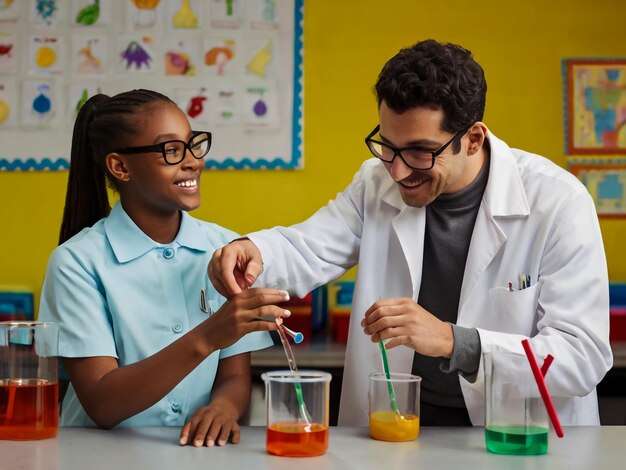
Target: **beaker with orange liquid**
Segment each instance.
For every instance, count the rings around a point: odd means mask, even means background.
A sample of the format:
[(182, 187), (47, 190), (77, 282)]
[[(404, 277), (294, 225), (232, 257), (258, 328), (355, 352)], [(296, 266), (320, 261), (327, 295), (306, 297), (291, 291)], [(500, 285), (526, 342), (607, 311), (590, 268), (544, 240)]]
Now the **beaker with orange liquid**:
[(273, 371), (262, 374), (266, 389), (267, 426), (266, 443), (267, 452), (274, 455), (292, 457), (308, 457), (321, 455), (325, 453), (328, 447), (329, 403), (329, 384), (332, 376), (327, 372), (310, 371)]
[[(384, 373), (372, 373), (369, 377), (369, 423), (370, 437), (377, 440), (400, 442), (414, 440), (418, 438), (420, 425), (419, 416), (420, 390), (421, 377), (409, 374), (395, 373), (390, 373), (388, 378)], [(394, 401), (389, 393), (391, 389), (394, 393)]]
[(58, 328), (56, 324), (39, 322), (0, 322), (0, 439), (21, 440), (43, 439), (56, 436), (58, 429)]

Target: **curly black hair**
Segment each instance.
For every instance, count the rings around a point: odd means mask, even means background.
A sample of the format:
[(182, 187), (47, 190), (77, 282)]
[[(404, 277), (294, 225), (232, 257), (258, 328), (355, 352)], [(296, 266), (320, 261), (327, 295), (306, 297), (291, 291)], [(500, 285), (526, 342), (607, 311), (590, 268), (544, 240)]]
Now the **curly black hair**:
[(481, 121), (484, 113), (487, 87), (482, 67), (473, 59), (471, 52), (456, 44), (445, 44), (429, 39), (403, 49), (386, 63), (379, 76), (375, 88), (379, 107), (383, 100), (389, 108), (400, 114), (410, 109), (420, 106), (442, 108), (444, 115), (441, 129), (452, 133), (461, 130), (477, 121)]

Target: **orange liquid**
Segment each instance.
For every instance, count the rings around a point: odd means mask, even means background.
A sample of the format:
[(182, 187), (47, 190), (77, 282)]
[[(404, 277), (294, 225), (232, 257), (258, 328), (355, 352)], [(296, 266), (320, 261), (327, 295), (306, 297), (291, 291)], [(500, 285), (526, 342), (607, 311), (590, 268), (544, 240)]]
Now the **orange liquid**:
[(410, 414), (402, 415), (398, 415), (392, 411), (378, 411), (371, 414), (369, 420), (370, 432), (370, 436), (374, 439), (386, 441), (394, 441), (394, 442), (415, 440), (418, 436), (419, 432), (419, 417)]
[(309, 433), (305, 429), (306, 423), (292, 422), (279, 422), (269, 426), (267, 430), (267, 438), (266, 445), (268, 453), (280, 456), (295, 457), (305, 457), (316, 456), (324, 454), (328, 446), (328, 427), (317, 423), (311, 424)]
[(42, 439), (56, 436), (58, 428), (58, 383), (51, 383), (44, 379), (5, 379), (0, 381), (0, 439), (23, 440)]

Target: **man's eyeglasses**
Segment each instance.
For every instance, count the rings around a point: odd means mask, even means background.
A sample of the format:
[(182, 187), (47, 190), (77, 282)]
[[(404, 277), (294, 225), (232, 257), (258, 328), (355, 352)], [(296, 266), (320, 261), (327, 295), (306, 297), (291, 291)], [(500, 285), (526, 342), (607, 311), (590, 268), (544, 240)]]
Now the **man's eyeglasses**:
[(371, 133), (365, 138), (365, 142), (369, 150), (374, 156), (387, 163), (392, 163), (396, 156), (399, 156), (406, 166), (415, 170), (426, 170), (430, 169), (434, 166), (436, 158), (456, 139), (465, 134), (470, 126), (465, 127), (453, 135), (452, 138), (437, 149), (433, 151), (426, 150), (422, 148), (412, 147), (399, 148), (372, 138), (380, 131), (380, 125), (377, 125)]
[(200, 132), (194, 131), (191, 139), (187, 142), (179, 140), (172, 140), (153, 145), (119, 148), (113, 151), (122, 154), (133, 154), (155, 152), (160, 152), (168, 165), (175, 165), (183, 161), (186, 155), (187, 149), (195, 159), (201, 159), (206, 156), (211, 147), (212, 139), (212, 134), (209, 132)]

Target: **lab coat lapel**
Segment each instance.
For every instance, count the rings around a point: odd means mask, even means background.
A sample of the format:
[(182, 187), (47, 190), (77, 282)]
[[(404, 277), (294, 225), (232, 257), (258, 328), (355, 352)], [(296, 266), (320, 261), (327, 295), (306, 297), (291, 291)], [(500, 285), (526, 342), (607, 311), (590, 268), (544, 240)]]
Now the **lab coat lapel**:
[(413, 299), (417, 301), (417, 295), (419, 291), (423, 261), (423, 253), (425, 226), (425, 209), (412, 207), (404, 205), (400, 212), (392, 221), (392, 225), (400, 244), (410, 272)]
[(463, 306), (478, 281), (506, 241), (506, 235), (497, 222), (499, 217), (511, 217), (528, 216), (529, 208), (526, 196), (515, 159), (509, 147), (490, 133), (489, 138), (489, 145), (491, 150), (490, 161), (489, 177), (475, 224), (466, 263), (459, 305), (459, 320), (465, 322), (468, 318), (462, 318)]

